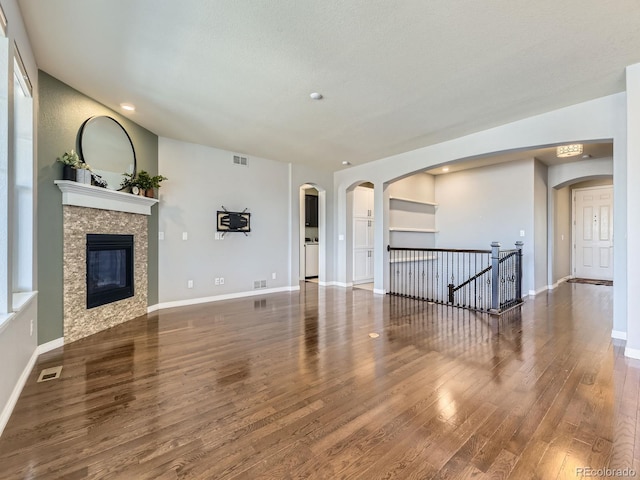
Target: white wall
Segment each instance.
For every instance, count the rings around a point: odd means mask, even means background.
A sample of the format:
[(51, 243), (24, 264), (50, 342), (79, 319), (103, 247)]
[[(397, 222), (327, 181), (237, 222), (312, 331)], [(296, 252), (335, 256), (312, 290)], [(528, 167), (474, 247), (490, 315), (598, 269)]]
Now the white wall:
[[(12, 410), (20, 394), (23, 385), (32, 368), (37, 346), (37, 296), (34, 295), (23, 307), (20, 311), (14, 314), (4, 323), (0, 327), (0, 358), (3, 363), (0, 379), (0, 436), (9, 418)], [(33, 321), (33, 330), (30, 329)]]
[[(523, 278), (523, 294), (534, 288), (534, 159), (529, 159), (463, 171), (436, 176), (435, 191), (438, 204), (437, 219), (438, 229), (437, 248), (490, 249), (491, 241), (499, 241), (503, 249), (515, 248), (515, 241), (524, 241), (523, 254), (524, 267)], [(520, 230), (524, 230), (525, 238), (520, 237)]]
[(548, 179), (549, 187), (558, 188), (580, 181), (590, 179), (599, 179), (613, 176), (614, 170), (614, 163), (612, 157), (595, 159), (583, 160), (552, 166), (548, 168)]
[[(159, 138), (159, 171), (168, 178), (160, 189), (159, 220), (159, 231), (164, 233), (164, 240), (159, 241), (159, 300), (161, 305), (173, 302), (183, 302), (254, 291), (254, 280), (267, 280), (267, 289), (282, 289), (290, 286), (290, 267), (291, 196), (288, 164), (249, 156), (249, 166), (233, 165), (233, 152), (163, 138)], [(227, 233), (223, 240), (215, 240), (217, 211), (223, 207), (230, 211), (243, 211), (246, 207), (251, 214), (251, 232), (246, 236), (241, 233)], [(214, 285), (215, 277), (224, 277), (224, 285)], [(193, 288), (187, 288), (187, 280), (193, 280)], [(182, 232), (187, 232), (188, 240), (182, 240)], [(276, 279), (272, 279), (272, 273), (276, 273)]]
[[(640, 248), (640, 217), (637, 211), (640, 201), (640, 149), (640, 94), (640, 63), (626, 68), (627, 92), (627, 148), (626, 177), (627, 194), (624, 202), (629, 210), (628, 220), (626, 224), (626, 240), (629, 246), (627, 260), (629, 272), (628, 279), (628, 315), (626, 355), (636, 358), (640, 358), (640, 295), (637, 294), (640, 290)], [(614, 254), (619, 250), (620, 238), (614, 229), (614, 237), (615, 241)], [(614, 207), (618, 212), (619, 199), (614, 196)], [(614, 180), (614, 191), (618, 183), (617, 171)], [(617, 274), (614, 278), (614, 287), (618, 279)], [(618, 266), (614, 264), (614, 275)]]

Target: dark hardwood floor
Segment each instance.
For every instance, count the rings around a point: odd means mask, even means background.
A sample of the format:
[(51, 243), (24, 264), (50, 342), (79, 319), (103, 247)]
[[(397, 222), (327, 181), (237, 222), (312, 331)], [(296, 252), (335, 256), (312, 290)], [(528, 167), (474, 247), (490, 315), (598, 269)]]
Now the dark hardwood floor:
[[(563, 283), (558, 289), (527, 301), (524, 307), (498, 319), (462, 310), (394, 297), (376, 296), (366, 290), (325, 287), (303, 282), (301, 292), (277, 294), (161, 311), (135, 320), (41, 356), (0, 439), (0, 477), (4, 479), (109, 478), (134, 479), (296, 479), (405, 479), (582, 478), (581, 468), (634, 469), (640, 477), (639, 361), (624, 358), (622, 344), (611, 340), (612, 287)], [(64, 365), (61, 379), (36, 384), (41, 368)]]

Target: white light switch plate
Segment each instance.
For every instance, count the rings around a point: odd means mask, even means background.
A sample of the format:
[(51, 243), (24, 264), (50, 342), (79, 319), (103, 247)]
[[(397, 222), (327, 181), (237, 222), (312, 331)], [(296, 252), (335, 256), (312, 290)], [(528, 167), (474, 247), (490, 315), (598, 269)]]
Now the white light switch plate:
[(160, 240), (164, 240), (165, 236), (164, 232), (159, 232), (158, 235), (158, 239)]
[(188, 234), (187, 232), (183, 232), (182, 235), (182, 240), (187, 240), (188, 238)]

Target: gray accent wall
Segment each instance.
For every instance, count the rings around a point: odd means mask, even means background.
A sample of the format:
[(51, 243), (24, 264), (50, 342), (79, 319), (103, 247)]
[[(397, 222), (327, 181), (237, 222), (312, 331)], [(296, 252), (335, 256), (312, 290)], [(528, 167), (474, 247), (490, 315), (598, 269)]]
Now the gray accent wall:
[[(38, 254), (37, 271), (39, 298), (38, 343), (42, 344), (63, 336), (63, 238), (61, 192), (53, 181), (62, 178), (62, 165), (55, 160), (66, 151), (73, 149), (78, 150), (78, 133), (82, 124), (87, 118), (98, 115), (111, 116), (121, 123), (131, 137), (137, 156), (137, 170), (143, 169), (154, 175), (158, 173), (158, 137), (130, 120), (42, 71), (39, 71), (39, 101), (37, 171), (38, 194), (37, 209), (37, 248)], [(152, 208), (152, 214), (148, 219), (149, 242), (148, 257), (148, 299), (150, 306), (158, 303), (158, 206)]]

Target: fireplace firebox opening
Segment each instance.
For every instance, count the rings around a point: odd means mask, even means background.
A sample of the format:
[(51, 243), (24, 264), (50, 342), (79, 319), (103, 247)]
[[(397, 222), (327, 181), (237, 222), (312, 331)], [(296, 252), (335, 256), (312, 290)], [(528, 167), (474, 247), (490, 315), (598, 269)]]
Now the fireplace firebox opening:
[(87, 309), (114, 302), (134, 295), (133, 267), (134, 263), (133, 253), (133, 235), (95, 234), (86, 234), (86, 275), (87, 297)]

